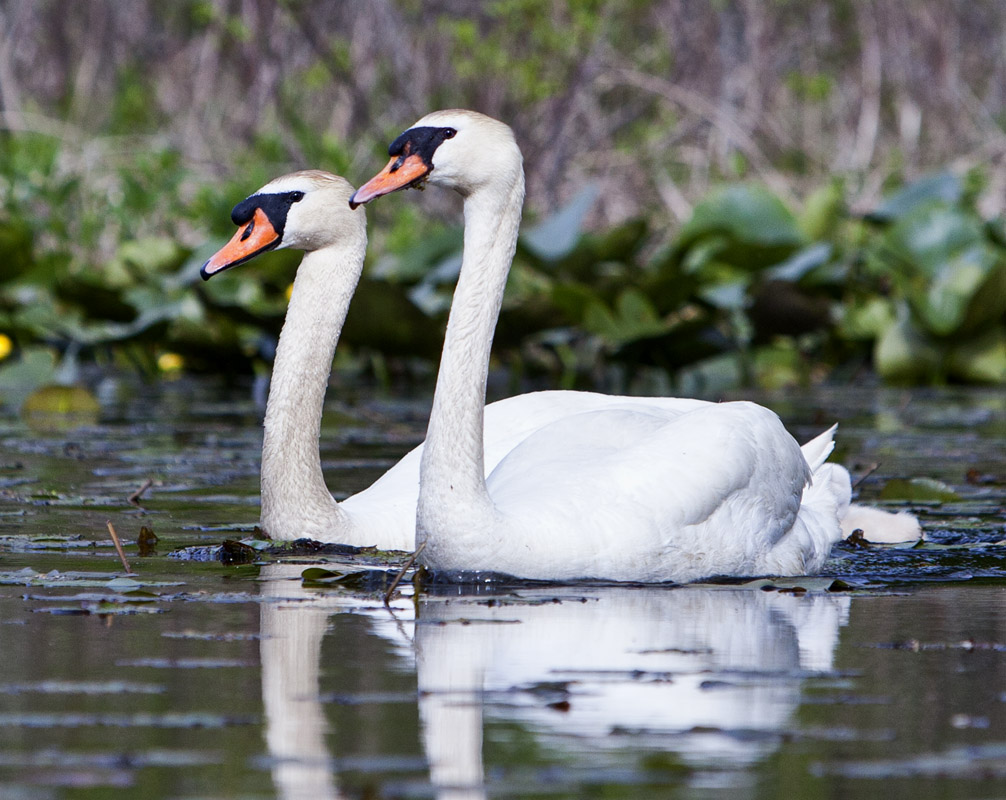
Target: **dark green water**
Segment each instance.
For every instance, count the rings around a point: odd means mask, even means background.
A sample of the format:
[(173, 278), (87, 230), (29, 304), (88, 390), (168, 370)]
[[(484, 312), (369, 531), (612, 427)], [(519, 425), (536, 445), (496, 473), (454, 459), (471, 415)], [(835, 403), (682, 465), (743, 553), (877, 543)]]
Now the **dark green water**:
[[(189, 381), (146, 391), (108, 381), (100, 388), (104, 412), (96, 425), (66, 433), (36, 432), (8, 413), (0, 425), (0, 798), (298, 798), (375, 797), (1006, 798), (1006, 545), (1006, 401), (1001, 392), (914, 392), (867, 390), (764, 396), (801, 440), (840, 421), (838, 459), (861, 477), (860, 500), (905, 497), (897, 479), (934, 477), (954, 493), (940, 502), (921, 496), (909, 505), (922, 519), (930, 542), (918, 549), (837, 547), (823, 579), (734, 586), (663, 587), (519, 587), (472, 595), (454, 587), (414, 595), (408, 584), (388, 608), (377, 595), (303, 585), (301, 571), (319, 559), (265, 557), (239, 567), (172, 558), (171, 552), (248, 535), (257, 517), (258, 411), (246, 397)], [(426, 403), (367, 398), (329, 408), (323, 434), (325, 471), (337, 496), (364, 487), (422, 435)], [(125, 540), (135, 574), (126, 579), (106, 532), (109, 519)], [(135, 541), (144, 524), (160, 537), (154, 554), (139, 556)], [(324, 566), (341, 572), (365, 568), (375, 560), (332, 556)], [(149, 478), (155, 481), (134, 507), (125, 499)]]

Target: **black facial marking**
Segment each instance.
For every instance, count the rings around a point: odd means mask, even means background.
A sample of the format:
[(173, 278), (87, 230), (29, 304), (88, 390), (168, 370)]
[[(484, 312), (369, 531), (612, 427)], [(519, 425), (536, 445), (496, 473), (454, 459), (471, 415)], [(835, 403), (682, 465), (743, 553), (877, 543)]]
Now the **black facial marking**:
[[(289, 210), (293, 203), (300, 201), (305, 196), (303, 191), (292, 191), (283, 193), (271, 194), (259, 194), (253, 195), (235, 206), (231, 214), (232, 221), (238, 226), (246, 224), (252, 220), (256, 209), (260, 208), (266, 215), (280, 239), (282, 238)], [(246, 238), (252, 232), (250, 227), (241, 238)]]
[(390, 171), (395, 172), (409, 155), (418, 155), (429, 169), (433, 168), (432, 162), (433, 156), (438, 147), (447, 139), (453, 138), (457, 133), (456, 129), (448, 127), (423, 127), (412, 128), (404, 132), (391, 143), (388, 151), (390, 156), (399, 158)]
[(235, 225), (247, 227), (241, 232), (240, 241), (246, 241), (252, 234), (255, 228), (254, 215), (257, 208), (263, 210), (278, 237), (259, 249), (208, 274), (205, 263), (200, 272), (202, 279), (207, 280), (214, 275), (244, 263), (267, 251), (275, 249), (281, 242), (290, 206), (304, 198), (304, 191), (293, 191), (278, 194), (259, 194), (253, 195), (235, 206), (230, 216)]

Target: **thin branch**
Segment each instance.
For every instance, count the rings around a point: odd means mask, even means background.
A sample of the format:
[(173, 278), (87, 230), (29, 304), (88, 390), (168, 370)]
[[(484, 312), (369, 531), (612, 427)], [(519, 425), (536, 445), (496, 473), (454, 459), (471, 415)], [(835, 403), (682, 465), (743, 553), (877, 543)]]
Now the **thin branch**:
[(391, 585), (384, 595), (384, 601), (387, 606), (394, 592), (407, 570), (413, 565), (417, 558), (426, 546), (425, 540), (411, 555), (393, 580)]
[(851, 488), (854, 491), (871, 475), (880, 467), (880, 463), (877, 462), (870, 465), (865, 473), (861, 476), (853, 483)]
[(872, 2), (866, 2), (856, 6), (862, 50), (861, 67), (861, 92), (862, 100), (856, 136), (855, 148), (852, 155), (852, 168), (866, 170), (873, 158), (879, 133), (882, 79), (882, 47), (877, 27), (877, 17)]
[(612, 80), (658, 95), (689, 112), (701, 117), (728, 137), (737, 148), (742, 152), (762, 178), (775, 192), (789, 199), (793, 199), (789, 183), (774, 167), (756, 143), (731, 115), (705, 97), (696, 92), (653, 75), (646, 74), (630, 68), (621, 68), (610, 73)]
[(128, 497), (128, 502), (132, 505), (139, 506), (139, 500), (145, 491), (153, 485), (153, 480), (148, 477), (141, 486)]
[(121, 542), (110, 520), (107, 523), (107, 527), (119, 557), (127, 574), (134, 574), (128, 562)]

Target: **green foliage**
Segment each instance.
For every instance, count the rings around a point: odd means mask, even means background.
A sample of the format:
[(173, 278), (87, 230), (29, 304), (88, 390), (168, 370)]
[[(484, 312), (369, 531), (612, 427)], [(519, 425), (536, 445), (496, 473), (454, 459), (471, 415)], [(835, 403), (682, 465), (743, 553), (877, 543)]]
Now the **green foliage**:
[(220, 362), (236, 371), (248, 371), (264, 331), (275, 331), (283, 314), (289, 270), (283, 270), (282, 280), (246, 282), (240, 300), (226, 303), (227, 288), (221, 283), (202, 291), (197, 271), (207, 251), (197, 254), (181, 243), (193, 226), (205, 231), (206, 224), (230, 236), (229, 208), (255, 186), (223, 184), (214, 191), (205, 186), (194, 191), (194, 178), (175, 150), (165, 147), (146, 150), (117, 165), (114, 160), (97, 173), (86, 176), (73, 170), (73, 154), (51, 136), (31, 133), (9, 136), (0, 156), (0, 300), (0, 332), (14, 341), (15, 353), (1, 365), (5, 372), (43, 352), (72, 353), (85, 359), (132, 364), (150, 375), (157, 372), (157, 356), (170, 350), (187, 355), (191, 367), (219, 368)]
[(602, 18), (599, 0), (542, 3), (535, 0), (495, 0), (484, 6), (482, 18), (443, 14), (438, 19), (438, 28), (445, 40), (458, 77), (463, 80), (504, 79), (514, 90), (514, 102), (527, 105), (535, 103), (561, 92), (569, 83), (579, 62), (579, 55), (588, 48)]
[[(359, 179), (371, 172), (388, 141), (421, 112), (438, 107), (474, 107), (513, 123), (528, 165), (528, 207), (545, 218), (523, 231), (504, 302), (494, 353), (516, 371), (546, 371), (566, 385), (639, 380), (697, 390), (747, 381), (779, 386), (857, 372), (871, 360), (885, 380), (1006, 382), (1006, 226), (975, 211), (978, 192), (1002, 184), (1002, 165), (993, 160), (962, 176), (943, 171), (904, 185), (904, 173), (972, 160), (987, 139), (986, 118), (972, 113), (966, 98), (991, 96), (984, 84), (996, 77), (983, 60), (965, 57), (995, 45), (1003, 13), (949, 8), (946, 27), (924, 32), (910, 9), (881, 14), (844, 0), (822, 17), (813, 4), (716, 2), (684, 15), (674, 3), (510, 0), (432, 5), (414, 0), (349, 4), (303, 0), (239, 5), (198, 0), (136, 3), (128, 14), (107, 0), (71, 4), (42, 0), (24, 5), (22, 26), (37, 33), (28, 54), (11, 61), (0, 153), (0, 367), (6, 372), (29, 360), (57, 370), (64, 355), (158, 372), (162, 363), (194, 369), (261, 370), (281, 321), (297, 254), (273, 252), (244, 271), (203, 284), (196, 276), (201, 260), (232, 233), (231, 206), (278, 174), (315, 166)], [(410, 202), (371, 209), (371, 259), (345, 328), (340, 356), (356, 366), (416, 358), (435, 362), (459, 261), (461, 233)], [(860, 96), (865, 31), (883, 41), (920, 35), (968, 39), (975, 47), (887, 50), (877, 135), (864, 138), (860, 119), (835, 98)], [(846, 199), (871, 186), (889, 187), (889, 196), (864, 218), (849, 215)], [(966, 90), (948, 94), (924, 76), (949, 70)], [(691, 203), (693, 212), (679, 230), (669, 230), (661, 199), (678, 214)], [(848, 175), (828, 175), (835, 164), (858, 164)], [(789, 187), (785, 200), (761, 183)], [(913, 111), (927, 124), (913, 136)], [(994, 97), (988, 115), (1003, 117)]]
[[(835, 179), (809, 193), (801, 208), (793, 209), (762, 185), (748, 182), (717, 187), (696, 205), (691, 218), (671, 237), (647, 218), (631, 218), (607, 230), (588, 230), (587, 220), (599, 196), (592, 184), (550, 216), (523, 229), (506, 293), (494, 352), (520, 370), (549, 372), (563, 385), (593, 385), (614, 367), (622, 382), (659, 374), (683, 391), (709, 391), (746, 381), (777, 387), (817, 380), (833, 369), (873, 357), (878, 373), (891, 382), (1006, 382), (1006, 229), (1001, 222), (986, 222), (977, 214), (968, 180), (943, 172), (900, 188), (861, 221), (846, 212), (844, 183)], [(283, 318), (285, 295), (300, 255), (284, 251), (259, 258), (252, 273), (201, 283), (197, 270), (207, 255), (233, 233), (229, 208), (283, 170), (284, 142), (263, 134), (235, 159), (244, 166), (233, 179), (211, 183), (194, 175), (176, 150), (161, 145), (106, 169), (97, 182), (65, 166), (66, 154), (52, 137), (28, 133), (8, 136), (0, 158), (0, 333), (14, 341), (15, 354), (0, 364), (8, 376), (25, 369), (51, 383), (59, 369), (58, 354), (134, 366), (153, 376), (164, 353), (179, 354), (188, 369), (251, 371), (266, 354)], [(460, 261), (461, 229), (428, 222), (412, 204), (403, 204), (372, 239), (376, 249), (346, 324), (341, 356), (376, 354), (380, 361), (416, 358), (435, 363)], [(312, 160), (342, 170), (351, 159), (343, 143), (294, 122), (289, 129)], [(571, 13), (567, 22), (588, 36), (590, 23)], [(487, 13), (507, 15), (522, 5), (500, 3)], [(210, 240), (197, 251), (183, 242)]]
[(968, 202), (960, 180), (944, 173), (910, 185), (883, 204), (873, 216), (887, 224), (866, 250), (866, 261), (872, 273), (890, 280), (900, 309), (899, 319), (879, 334), (874, 358), (879, 372), (889, 380), (901, 382), (927, 382), (953, 380), (1006, 383), (1006, 248)]

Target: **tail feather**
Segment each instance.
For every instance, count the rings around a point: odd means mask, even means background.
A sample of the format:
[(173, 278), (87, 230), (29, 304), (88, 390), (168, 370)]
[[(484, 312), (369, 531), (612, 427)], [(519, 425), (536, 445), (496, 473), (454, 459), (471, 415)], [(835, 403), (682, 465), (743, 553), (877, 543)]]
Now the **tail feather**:
[(838, 426), (836, 424), (800, 447), (804, 456), (810, 467), (812, 472), (816, 472), (825, 462), (834, 448), (834, 435)]

